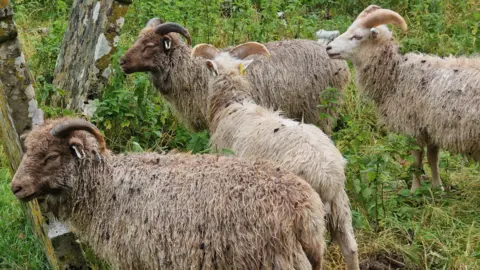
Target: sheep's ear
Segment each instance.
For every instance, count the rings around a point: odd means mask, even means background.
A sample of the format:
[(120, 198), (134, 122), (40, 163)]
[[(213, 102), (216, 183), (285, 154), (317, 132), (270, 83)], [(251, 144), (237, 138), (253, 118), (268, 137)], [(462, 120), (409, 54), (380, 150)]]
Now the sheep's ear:
[(26, 137), (28, 136), (29, 132), (30, 131), (27, 131), (25, 132), (21, 135), (19, 137), (21, 145), (22, 151), (25, 152), (26, 152), (25, 143)]
[(379, 33), (378, 29), (374, 28), (371, 28), (370, 30), (372, 39), (376, 39), (378, 37)]
[(216, 58), (220, 53), (220, 51), (212, 45), (211, 44), (201, 43), (203, 44), (198, 44), (192, 49), (191, 56), (194, 57), (199, 57), (212, 60)]
[(244, 75), (245, 73), (245, 71), (248, 67), (254, 60), (252, 59), (248, 60), (244, 60), (240, 63), (239, 68), (240, 74)]
[(70, 151), (73, 156), (77, 158), (82, 159), (85, 157), (85, 153), (83, 149), (78, 147), (78, 146), (73, 144), (71, 145), (70, 146)]
[(79, 139), (75, 137), (72, 137), (69, 141), (69, 148), (71, 155), (79, 159), (81, 159), (85, 158), (86, 155), (84, 151), (84, 147), (82, 141)]
[(219, 75), (218, 74), (218, 68), (215, 62), (211, 60), (207, 60), (206, 63), (206, 64), (208, 68), (212, 73), (215, 76)]
[(28, 131), (19, 136), (20, 141), (22, 144), (23, 145), (25, 141), (27, 136), (28, 136)]
[(170, 37), (166, 36), (165, 35), (162, 39), (162, 41), (164, 45), (165, 51), (166, 51), (170, 50), (172, 45), (172, 41)]
[(146, 27), (155, 27), (165, 22), (159, 18), (153, 18), (151, 19), (147, 22)]

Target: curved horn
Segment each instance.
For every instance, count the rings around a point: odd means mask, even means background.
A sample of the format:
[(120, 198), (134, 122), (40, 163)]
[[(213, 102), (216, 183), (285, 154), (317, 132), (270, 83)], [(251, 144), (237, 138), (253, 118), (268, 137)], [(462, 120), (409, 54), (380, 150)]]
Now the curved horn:
[(0, 0), (0, 8), (2, 8), (2, 9), (8, 6), (9, 2), (9, 0)]
[(202, 43), (203, 44), (198, 44), (192, 49), (191, 56), (194, 57), (201, 57), (207, 59), (212, 60), (217, 56), (221, 53), (220, 52), (217, 48), (210, 44)]
[(172, 32), (178, 33), (185, 37), (187, 40), (187, 45), (190, 46), (191, 44), (191, 38), (188, 30), (182, 26), (176, 23), (167, 22), (159, 25), (156, 27), (155, 32), (160, 35), (165, 35)]
[(106, 150), (105, 142), (103, 137), (97, 127), (85, 120), (81, 119), (71, 119), (73, 120), (68, 120), (60, 123), (55, 126), (50, 132), (50, 134), (56, 137), (60, 138), (64, 138), (71, 134), (71, 132), (75, 131), (80, 130), (86, 131), (92, 134), (96, 139), (98, 141), (100, 154), (103, 154)]
[(372, 12), (376, 10), (381, 9), (381, 7), (376, 5), (371, 5), (366, 8), (358, 15), (356, 20), (358, 20), (363, 18), (372, 13)]
[(260, 54), (266, 56), (270, 56), (270, 54), (267, 48), (262, 44), (255, 42), (246, 42), (248, 43), (241, 44), (237, 46), (230, 50), (229, 54), (234, 57), (236, 58), (243, 59), (249, 56), (250, 55), (256, 54)]
[(366, 28), (370, 28), (385, 24), (395, 24), (401, 27), (402, 30), (405, 31), (407, 30), (407, 25), (405, 21), (402, 16), (395, 12), (391, 10), (385, 9), (378, 9), (363, 17), (365, 18), (361, 18), (359, 23)]

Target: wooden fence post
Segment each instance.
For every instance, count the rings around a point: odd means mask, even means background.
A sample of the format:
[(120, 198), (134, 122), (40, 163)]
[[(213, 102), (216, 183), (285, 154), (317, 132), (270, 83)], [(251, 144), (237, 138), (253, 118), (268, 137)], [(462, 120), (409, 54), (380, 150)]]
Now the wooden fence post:
[(114, 53), (118, 44), (120, 33), (124, 23), (124, 18), (131, 0), (75, 0), (70, 16), (70, 21), (64, 36), (55, 68), (53, 84), (66, 95), (53, 97), (53, 104), (76, 111), (81, 111), (88, 115), (88, 101), (98, 97), (108, 80), (111, 70), (111, 57)]
[[(88, 100), (97, 97), (108, 79), (110, 72), (110, 60), (116, 48), (126, 12), (131, 0), (75, 0), (71, 11), (69, 25), (64, 37), (54, 74), (54, 85), (67, 93), (64, 97), (57, 97), (57, 105), (79, 111), (84, 111)], [(9, 160), (12, 176), (18, 167), (22, 156), (22, 151), (19, 139), (20, 134), (32, 128), (32, 118), (38, 107), (32, 82), (17, 36), (17, 31), (13, 19), (13, 10), (10, 3), (6, 8), (0, 9), (0, 137)], [(33, 230), (42, 244), (48, 259), (54, 269), (82, 269), (97, 268), (102, 262), (96, 260), (86, 247), (87, 258), (75, 236), (69, 231), (68, 226), (54, 220), (42, 202), (35, 200), (27, 204), (23, 204), (27, 216), (33, 226)], [(0, 0), (0, 4), (8, 3), (4, 0)]]
[[(13, 18), (13, 10), (11, 4), (0, 10), (0, 139), (3, 145), (10, 164), (11, 175), (13, 175), (21, 162), (22, 152), (19, 136), (32, 127), (32, 118), (38, 109), (31, 77), (18, 39), (16, 27)], [(51, 218), (51, 215), (38, 199), (31, 202), (22, 204), (23, 208), (35, 234), (41, 242), (49, 262), (54, 269), (87, 269), (88, 265), (83, 255), (82, 251), (73, 234), (68, 232), (68, 227)]]

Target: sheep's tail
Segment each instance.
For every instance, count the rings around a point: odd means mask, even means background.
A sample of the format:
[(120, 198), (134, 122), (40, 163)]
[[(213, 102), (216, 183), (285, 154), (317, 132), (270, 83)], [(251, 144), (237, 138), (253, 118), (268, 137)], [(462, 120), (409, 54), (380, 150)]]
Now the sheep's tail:
[(326, 226), (328, 231), (330, 235), (330, 243), (333, 242), (336, 237), (336, 235), (335, 234), (338, 228), (338, 218), (337, 213), (332, 213), (332, 207), (330, 202), (325, 202), (324, 205)]
[[(313, 270), (317, 270), (322, 269), (323, 256), (325, 245), (324, 237), (325, 229), (325, 222), (324, 218), (323, 205), (318, 195), (315, 194), (315, 204), (305, 207), (301, 216), (298, 220), (297, 226), (298, 230), (298, 240)], [(317, 208), (320, 205), (322, 209)]]

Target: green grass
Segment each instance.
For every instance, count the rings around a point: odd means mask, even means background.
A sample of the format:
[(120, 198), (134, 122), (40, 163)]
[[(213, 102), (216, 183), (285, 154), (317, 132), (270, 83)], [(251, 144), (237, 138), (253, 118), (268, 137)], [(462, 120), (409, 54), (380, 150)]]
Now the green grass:
[[(401, 135), (389, 133), (377, 119), (374, 104), (359, 93), (352, 80), (346, 91), (337, 128), (332, 137), (347, 160), (347, 189), (351, 201), (356, 238), (360, 249), (360, 261), (377, 261), (408, 269), (480, 269), (480, 165), (467, 162), (461, 157), (442, 151), (440, 166), (442, 179), (447, 188), (445, 192), (430, 190), (428, 179), (419, 192), (412, 194), (408, 191), (412, 176), (411, 139)], [(261, 42), (289, 38), (312, 38), (315, 31), (321, 28), (344, 31), (360, 11), (372, 2), (364, 0), (357, 1), (302, 0), (297, 1), (273, 0), (231, 1), (230, 15), (226, 16), (220, 0), (211, 0), (208, 5), (198, 5), (196, 0), (175, 1), (154, 0), (150, 1), (135, 1), (128, 12), (118, 52), (111, 61), (116, 72), (98, 103), (99, 109), (92, 120), (105, 132), (109, 146), (117, 151), (146, 149), (155, 150), (176, 148), (194, 152), (205, 152), (208, 136), (206, 132), (194, 134), (185, 130), (172, 115), (167, 103), (158, 96), (144, 74), (136, 74), (125, 77), (118, 71), (118, 59), (135, 40), (138, 33), (148, 19), (156, 16), (183, 24), (190, 30), (194, 43), (209, 42), (217, 46), (227, 46), (250, 40)], [(478, 33), (480, 26), (480, 12), (477, 1), (425, 0), (400, 1), (378, 0), (377, 4), (397, 11), (405, 17), (409, 26), (408, 33), (398, 33), (397, 28), (392, 27), (402, 46), (402, 51), (417, 51), (441, 55), (474, 54), (480, 52)], [(35, 78), (35, 87), (40, 104), (54, 115), (59, 112), (47, 106), (49, 95), (56, 92), (51, 83), (56, 57), (68, 18), (68, 8), (72, 1), (16, 0), (16, 20), (27, 61)], [(0, 268), (41, 269), (46, 267), (40, 248), (29, 230), (19, 204), (8, 189), (7, 169), (0, 168), (0, 233)], [(339, 269), (343, 261), (338, 248), (327, 248), (325, 269)], [(276, 18), (276, 11), (285, 11), (287, 25)], [(47, 27), (50, 31), (47, 35), (37, 32), (37, 27)], [(262, 8), (257, 10), (252, 3), (258, 3)], [(429, 169), (425, 162), (425, 169), (429, 176)]]
[[(39, 243), (33, 234), (29, 226), (19, 201), (15, 198), (10, 190), (10, 177), (8, 168), (0, 166), (0, 255), (0, 269), (50, 269)], [(4, 160), (3, 150), (0, 145), (0, 160)], [(3, 161), (1, 164), (6, 164)]]

